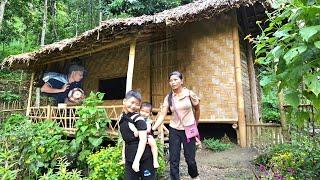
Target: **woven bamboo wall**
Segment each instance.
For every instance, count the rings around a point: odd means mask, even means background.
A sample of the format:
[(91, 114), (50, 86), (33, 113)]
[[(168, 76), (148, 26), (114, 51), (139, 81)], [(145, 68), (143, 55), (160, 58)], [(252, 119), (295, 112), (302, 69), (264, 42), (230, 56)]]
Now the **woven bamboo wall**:
[(163, 104), (164, 97), (169, 93), (170, 89), (168, 82), (168, 74), (173, 71), (176, 70), (178, 66), (177, 61), (177, 43), (176, 39), (166, 39), (160, 42), (152, 43), (150, 46), (151, 70), (151, 91), (152, 101), (153, 107), (159, 107), (162, 102)]
[(237, 121), (237, 106), (234, 61), (231, 16), (223, 15), (213, 20), (206, 20), (188, 25), (180, 32), (178, 32), (178, 48), (177, 59), (179, 63), (179, 68), (185, 75), (185, 85), (191, 89), (201, 97), (201, 119), (209, 121)]
[(246, 122), (253, 122), (253, 114), (251, 97), (250, 84), (249, 78), (248, 65), (247, 60), (248, 62), (247, 53), (246, 43), (243, 39), (243, 37), (240, 37), (240, 47), (241, 63), (242, 81), (242, 86), (244, 95), (244, 99), (245, 115)]
[[(86, 67), (88, 71), (88, 76), (84, 80), (84, 90), (87, 92), (94, 91), (94, 92), (98, 91), (99, 85), (99, 80), (104, 79), (110, 79), (120, 77), (126, 77), (127, 73), (129, 47), (118, 47), (113, 49), (107, 50), (90, 56), (84, 57), (86, 63)], [(136, 47), (136, 53), (134, 70), (133, 81), (133, 89), (139, 90), (142, 95), (144, 101), (150, 101), (150, 67), (149, 48), (144, 43)], [(122, 104), (122, 99), (120, 100), (111, 100), (105, 101), (104, 105), (109, 105)]]

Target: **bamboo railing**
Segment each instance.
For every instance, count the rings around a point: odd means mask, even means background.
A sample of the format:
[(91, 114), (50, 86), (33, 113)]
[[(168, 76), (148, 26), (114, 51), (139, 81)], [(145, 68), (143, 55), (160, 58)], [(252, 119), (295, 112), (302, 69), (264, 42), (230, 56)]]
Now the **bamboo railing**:
[(247, 146), (254, 147), (267, 147), (272, 145), (279, 144), (284, 142), (284, 139), (282, 133), (282, 128), (280, 124), (272, 123), (260, 123), (258, 124), (248, 124), (246, 125), (247, 131)]
[(0, 120), (3, 119), (4, 119), (11, 114), (16, 113), (25, 113), (23, 112), (27, 109), (24, 108), (24, 102), (20, 101), (13, 101), (11, 102), (0, 102)]
[[(57, 106), (53, 106), (47, 105), (49, 106), (31, 107), (28, 115), (29, 119), (36, 123), (44, 120), (49, 119), (57, 122), (64, 130), (69, 136), (73, 136), (77, 130), (75, 126), (75, 122), (80, 118), (76, 112), (81, 106), (70, 106), (59, 108)], [(111, 121), (108, 125), (107, 134), (112, 138), (118, 138), (119, 122), (122, 111), (122, 105), (114, 105), (112, 106), (97, 106), (97, 108), (104, 110), (106, 117), (111, 119)], [(168, 134), (166, 130), (163, 124), (161, 129), (160, 127), (158, 132), (155, 133), (161, 140), (163, 142), (167, 139), (166, 137)], [(155, 118), (156, 116), (151, 117)], [(157, 113), (157, 109), (155, 112)]]

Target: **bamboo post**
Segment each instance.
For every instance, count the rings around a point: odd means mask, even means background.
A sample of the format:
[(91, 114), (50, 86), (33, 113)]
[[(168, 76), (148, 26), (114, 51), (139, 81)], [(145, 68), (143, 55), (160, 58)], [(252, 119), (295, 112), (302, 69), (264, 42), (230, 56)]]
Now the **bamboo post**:
[(246, 147), (246, 124), (245, 120), (244, 101), (242, 85), (241, 61), (240, 54), (240, 47), (239, 40), (238, 27), (237, 16), (236, 11), (233, 11), (233, 22), (232, 26), (233, 48), (235, 67), (235, 76), (236, 82), (237, 100), (238, 120), (239, 127), (240, 145), (242, 147)]
[(132, 84), (133, 76), (134, 66), (135, 54), (136, 42), (136, 38), (135, 38), (131, 41), (130, 46), (129, 56), (128, 67), (127, 73), (126, 86), (126, 93), (131, 90), (132, 90)]
[(29, 116), (31, 104), (31, 100), (32, 96), (33, 85), (35, 73), (33, 72), (32, 71), (31, 77), (29, 90), (28, 99), (27, 105), (26, 116)]
[(36, 89), (36, 94), (35, 107), (39, 107), (40, 105), (40, 89), (38, 86)]
[(47, 105), (47, 119), (51, 119), (51, 105)]

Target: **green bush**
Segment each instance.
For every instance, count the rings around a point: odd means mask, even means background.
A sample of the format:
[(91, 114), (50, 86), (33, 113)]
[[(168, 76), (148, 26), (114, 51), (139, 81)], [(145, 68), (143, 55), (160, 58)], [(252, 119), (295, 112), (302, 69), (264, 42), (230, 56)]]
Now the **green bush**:
[(85, 100), (82, 106), (76, 111), (80, 118), (77, 120), (75, 125), (77, 129), (75, 139), (71, 143), (71, 147), (74, 152), (79, 154), (78, 159), (83, 163), (85, 163), (86, 158), (94, 151), (100, 148), (104, 138), (107, 138), (106, 129), (108, 124), (111, 120), (106, 117), (105, 109), (99, 109), (95, 106), (102, 104), (103, 93), (96, 93), (91, 92), (89, 96)]
[(20, 100), (21, 98), (21, 96), (12, 92), (13, 91), (0, 91), (0, 101), (6, 102), (10, 102)]
[(89, 173), (89, 177), (94, 180), (104, 179), (109, 180), (114, 180), (123, 179), (124, 173), (124, 166), (120, 164), (120, 160), (122, 159), (122, 148), (121, 146), (118, 146), (114, 147), (108, 147), (104, 149), (102, 149), (98, 152), (89, 156), (87, 160), (87, 162), (89, 166), (90, 171)]
[(260, 166), (265, 167), (264, 170), (272, 169), (272, 171), (277, 172), (278, 175), (287, 179), (317, 179), (320, 174), (320, 149), (319, 151), (320, 143), (320, 136), (311, 137), (307, 135), (300, 134), (296, 134), (292, 136), (291, 143), (280, 144), (270, 148), (264, 153), (255, 159), (255, 163)]
[(57, 167), (58, 167), (56, 172), (54, 173), (52, 169), (49, 169), (47, 173), (40, 177), (39, 180), (83, 180), (87, 178), (81, 178), (81, 172), (76, 170), (68, 171), (67, 167), (71, 164), (67, 162), (67, 161), (63, 159), (59, 159), (59, 161)]
[(157, 141), (158, 153), (158, 161), (160, 166), (159, 167), (158, 169), (157, 167), (157, 176), (159, 180), (161, 176), (162, 177), (163, 177), (166, 169), (167, 168), (167, 164), (165, 155), (164, 150), (164, 145), (159, 141)]
[[(8, 162), (14, 166), (12, 169), (19, 170), (19, 176), (23, 176), (28, 173), (31, 176), (37, 176), (46, 171), (50, 168), (55, 167), (58, 158), (67, 155), (69, 147), (67, 140), (63, 140), (64, 134), (62, 128), (55, 122), (48, 120), (36, 123), (33, 123), (24, 116), (20, 115), (13, 115), (0, 123), (0, 152), (6, 152), (13, 155), (9, 158), (1, 158), (0, 164), (4, 165)], [(6, 154), (2, 154), (2, 157), (8, 157)]]
[(225, 143), (218, 139), (211, 138), (209, 139), (204, 139), (203, 142), (206, 148), (211, 150), (215, 152), (218, 152), (230, 149), (233, 147), (233, 144), (229, 143)]

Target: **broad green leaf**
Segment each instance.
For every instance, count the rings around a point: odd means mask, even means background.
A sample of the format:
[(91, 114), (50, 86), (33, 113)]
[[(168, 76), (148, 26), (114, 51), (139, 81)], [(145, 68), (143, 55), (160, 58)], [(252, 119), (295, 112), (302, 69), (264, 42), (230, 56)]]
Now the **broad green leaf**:
[(316, 25), (318, 26), (313, 26), (305, 27), (301, 29), (300, 29), (299, 33), (303, 39), (305, 41), (309, 41), (309, 40), (311, 37), (319, 32), (320, 32), (320, 25)]
[(82, 132), (86, 131), (88, 127), (89, 126), (81, 126), (80, 129)]
[(102, 138), (97, 138), (89, 137), (88, 139), (90, 143), (91, 144), (95, 147), (98, 147), (102, 142)]
[(299, 93), (297, 92), (291, 92), (285, 95), (285, 97), (286, 101), (291, 105), (294, 107), (297, 107), (298, 106), (300, 101), (299, 98)]
[(283, 37), (287, 37), (290, 36), (289, 31), (289, 29), (285, 29), (283, 30), (277, 31), (273, 34), (274, 36), (279, 38)]
[(311, 91), (317, 96), (319, 95), (320, 91), (320, 83), (319, 76), (320, 78), (320, 73), (316, 73), (318, 74), (313, 74), (306, 77), (305, 79), (305, 83), (309, 91)]
[(319, 49), (320, 49), (320, 41), (316, 41), (315, 43), (314, 41), (314, 45)]
[(305, 45), (297, 47), (290, 49), (284, 56), (285, 61), (286, 59), (286, 64), (290, 64), (292, 59), (299, 55), (300, 54), (306, 51), (307, 50), (307, 46)]
[(276, 58), (280, 58), (280, 56), (281, 56), (283, 51), (282, 50), (281, 46), (279, 46), (281, 45), (277, 46), (271, 50), (271, 52), (275, 59)]
[(309, 117), (309, 113), (307, 112), (301, 111), (303, 112), (298, 112), (296, 113), (296, 117), (297, 119), (296, 124), (298, 127), (302, 127), (304, 124), (304, 122), (308, 121), (310, 116)]

